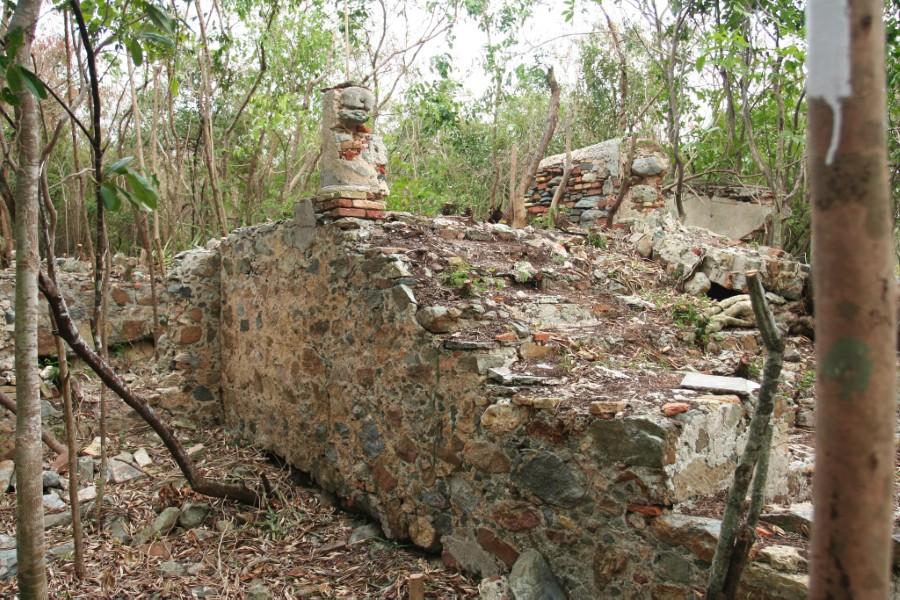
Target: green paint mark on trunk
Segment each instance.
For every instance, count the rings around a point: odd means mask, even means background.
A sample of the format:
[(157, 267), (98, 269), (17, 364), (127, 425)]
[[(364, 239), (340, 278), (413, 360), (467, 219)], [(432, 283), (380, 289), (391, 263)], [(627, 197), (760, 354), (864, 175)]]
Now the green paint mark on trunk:
[(870, 350), (866, 342), (850, 337), (845, 337), (836, 341), (828, 352), (822, 364), (822, 373), (826, 380), (831, 380), (836, 382), (840, 385), (842, 398), (849, 400), (852, 394), (864, 392), (868, 387), (873, 368), (870, 358)]

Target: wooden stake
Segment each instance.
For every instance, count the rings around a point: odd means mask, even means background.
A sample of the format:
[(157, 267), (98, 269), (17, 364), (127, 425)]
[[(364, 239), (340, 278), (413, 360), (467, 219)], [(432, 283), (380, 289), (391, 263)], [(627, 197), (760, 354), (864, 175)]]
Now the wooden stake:
[(412, 574), (408, 577), (407, 584), (408, 596), (409, 600), (424, 600), (425, 582), (425, 575), (422, 573), (415, 573), (417, 574)]

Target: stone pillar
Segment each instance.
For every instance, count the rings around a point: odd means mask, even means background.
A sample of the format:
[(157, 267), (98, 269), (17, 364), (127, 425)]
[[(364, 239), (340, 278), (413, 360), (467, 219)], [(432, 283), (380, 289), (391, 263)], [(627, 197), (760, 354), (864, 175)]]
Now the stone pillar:
[(332, 218), (349, 217), (380, 219), (384, 217), (385, 201), (388, 191), (385, 176), (387, 153), (383, 143), (379, 137), (373, 134), (366, 124), (375, 105), (375, 97), (368, 89), (357, 86), (331, 88), (323, 94), (322, 139), (322, 155), (320, 161), (320, 188), (315, 199), (315, 212)]

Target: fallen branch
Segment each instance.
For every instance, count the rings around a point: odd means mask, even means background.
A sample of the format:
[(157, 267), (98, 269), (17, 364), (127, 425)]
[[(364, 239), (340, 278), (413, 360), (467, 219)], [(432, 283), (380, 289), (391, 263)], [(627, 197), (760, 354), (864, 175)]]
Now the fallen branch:
[(197, 493), (211, 497), (235, 500), (244, 504), (258, 506), (262, 503), (262, 495), (243, 484), (229, 484), (211, 481), (205, 478), (196, 467), (184, 448), (169, 427), (162, 422), (147, 402), (132, 392), (124, 382), (99, 355), (89, 348), (79, 333), (69, 313), (64, 300), (55, 284), (44, 273), (40, 273), (39, 280), (40, 291), (45, 297), (55, 318), (59, 330), (58, 335), (63, 338), (73, 351), (99, 376), (103, 383), (113, 391), (145, 421), (158, 435), (170, 453), (191, 487)]
[[(783, 342), (765, 298), (765, 293), (758, 273), (754, 271), (746, 274), (756, 322), (768, 352), (763, 372), (763, 379), (759, 393), (756, 410), (751, 420), (746, 445), (728, 494), (718, 542), (712, 564), (705, 596), (706, 600), (717, 600), (734, 598), (749, 551), (755, 540), (755, 529), (763, 503), (772, 432), (771, 416), (783, 361)], [(743, 507), (752, 478), (753, 490), (750, 509), (741, 527), (740, 521)]]
[[(41, 436), (44, 443), (55, 453), (61, 455), (66, 455), (67, 451), (64, 445), (56, 439), (54, 435), (49, 431), (43, 430)], [(0, 392), (0, 405), (1, 405), (13, 414), (16, 414), (16, 406), (15, 401), (2, 392)]]

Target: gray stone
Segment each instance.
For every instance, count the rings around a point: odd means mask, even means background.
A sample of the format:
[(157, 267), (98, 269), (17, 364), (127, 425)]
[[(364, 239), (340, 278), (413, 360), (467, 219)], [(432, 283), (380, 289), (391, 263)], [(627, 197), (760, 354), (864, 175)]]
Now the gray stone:
[(246, 596), (246, 600), (270, 600), (271, 595), (266, 585), (261, 580), (253, 580), (248, 588)]
[(702, 272), (698, 272), (683, 284), (685, 293), (696, 296), (703, 296), (711, 289), (711, 283), (708, 277)]
[(61, 482), (60, 478), (59, 473), (53, 470), (47, 470), (42, 472), (42, 484), (44, 489), (59, 488), (61, 487)]
[(211, 510), (211, 506), (204, 504), (187, 503), (182, 506), (178, 520), (178, 524), (185, 529), (191, 529), (199, 526), (204, 522)]
[(453, 328), (455, 321), (448, 313), (448, 308), (441, 306), (431, 306), (420, 309), (416, 314), (417, 321), (423, 328), (432, 333), (449, 333)]
[(660, 195), (659, 191), (655, 187), (647, 185), (636, 185), (631, 188), (630, 191), (632, 202), (637, 205), (646, 204), (653, 204), (659, 201)]
[(632, 163), (632, 173), (639, 176), (651, 176), (658, 175), (667, 169), (666, 161), (662, 156), (655, 155), (637, 157)]
[(183, 576), (187, 574), (187, 566), (181, 563), (171, 560), (160, 563), (159, 569), (165, 576)]
[(142, 472), (129, 464), (118, 460), (113, 459), (109, 461), (107, 471), (107, 480), (113, 483), (123, 483), (143, 476)]
[(74, 542), (70, 541), (59, 545), (52, 548), (49, 551), (50, 554), (56, 557), (61, 557), (75, 553), (74, 552)]
[(17, 572), (17, 550), (13, 547), (12, 549), (0, 550), (0, 579), (10, 579), (16, 576)]
[(607, 217), (607, 211), (603, 210), (594, 210), (587, 210), (581, 214), (580, 219), (580, 223), (583, 225), (590, 225), (598, 220)]
[(384, 535), (379, 526), (375, 524), (367, 524), (354, 528), (349, 539), (349, 543), (353, 543), (376, 538), (380, 538)]
[(13, 477), (15, 468), (15, 463), (11, 460), (5, 460), (0, 463), (0, 493), (4, 493), (8, 491), (11, 485), (14, 485)]
[(94, 461), (92, 457), (88, 456), (83, 456), (78, 458), (77, 476), (79, 481), (84, 482), (88, 482), (92, 480), (94, 476)]
[(176, 507), (167, 507), (157, 516), (152, 525), (153, 532), (161, 535), (165, 535), (174, 528), (179, 519), (180, 513), (180, 509)]
[(536, 385), (545, 382), (547, 378), (543, 377), (512, 372), (509, 368), (506, 367), (488, 368), (487, 373), (490, 379), (504, 385), (509, 385), (513, 386), (520, 385)]
[(16, 547), (16, 537), (5, 534), (0, 533), (0, 550), (15, 549)]
[(134, 453), (133, 457), (135, 462), (139, 467), (143, 468), (148, 466), (153, 463), (153, 462), (145, 448), (140, 448)]
[(479, 584), (478, 588), (479, 596), (479, 600), (509, 600), (511, 592), (510, 592), (506, 576), (497, 576), (483, 579)]
[(90, 485), (86, 487), (79, 490), (77, 495), (80, 502), (87, 502), (95, 499), (97, 495), (97, 491), (96, 486)]
[(443, 344), (444, 348), (448, 350), (466, 351), (479, 350), (488, 350), (496, 348), (498, 345), (495, 341), (462, 340), (448, 339)]
[(296, 225), (306, 228), (315, 227), (316, 223), (316, 218), (313, 205), (311, 199), (302, 199), (295, 203), (294, 208), (294, 221)]
[(70, 511), (66, 510), (66, 511), (44, 515), (44, 525), (45, 529), (49, 529), (60, 526), (66, 526), (72, 523), (72, 515)]
[(735, 394), (746, 396), (760, 387), (758, 383), (742, 378), (709, 375), (698, 373), (688, 373), (684, 377), (680, 385), (681, 388), (691, 389), (711, 392), (723, 394)]
[(559, 583), (543, 556), (537, 550), (529, 549), (521, 554), (513, 566), (508, 579), (509, 587), (515, 600), (565, 600), (566, 596)]
[(776, 545), (763, 547), (759, 552), (758, 559), (768, 563), (774, 568), (780, 571), (788, 573), (794, 573), (805, 571), (807, 564), (807, 560), (800, 552), (798, 548), (792, 546)]
[(571, 465), (554, 454), (547, 452), (539, 452), (530, 457), (526, 458), (513, 475), (513, 480), (516, 484), (532, 493), (548, 503), (560, 506), (574, 506), (585, 495), (584, 476)]
[(56, 492), (51, 492), (43, 495), (42, 502), (45, 510), (52, 511), (57, 511), (65, 509), (66, 505)]
[(595, 195), (582, 198), (575, 204), (574, 208), (579, 209), (595, 209), (597, 205), (601, 198)]
[(360, 87), (352, 86), (341, 90), (340, 101), (343, 106), (350, 109), (361, 109), (367, 111), (373, 110), (375, 103), (375, 98), (372, 92), (367, 89)]
[(367, 420), (363, 425), (359, 433), (359, 438), (362, 444), (363, 450), (369, 458), (373, 458), (379, 455), (383, 451), (385, 446), (377, 426), (373, 421)]
[(110, 521), (107, 526), (109, 534), (113, 539), (121, 544), (125, 545), (130, 543), (132, 538), (131, 537), (127, 530), (127, 522), (125, 518), (120, 516), (117, 516)]
[(592, 422), (590, 429), (594, 442), (594, 450), (602, 460), (634, 467), (644, 467), (656, 469), (663, 469), (665, 457), (665, 431), (653, 422), (639, 418), (627, 418), (620, 420), (600, 420)]
[(52, 418), (55, 418), (61, 415), (61, 412), (54, 407), (50, 402), (46, 400), (41, 400), (41, 416), (43, 420), (48, 420)]

